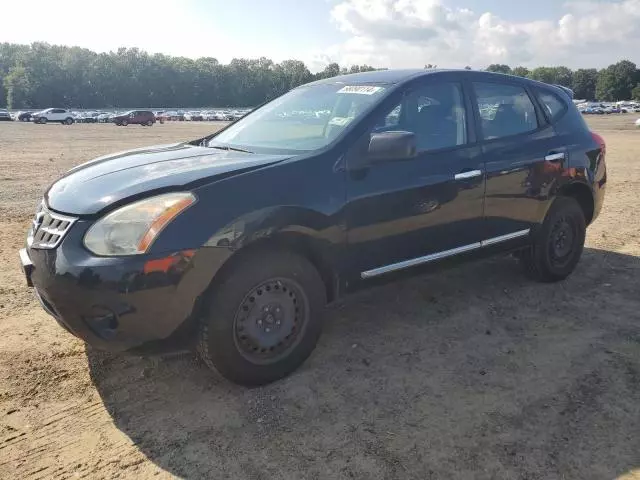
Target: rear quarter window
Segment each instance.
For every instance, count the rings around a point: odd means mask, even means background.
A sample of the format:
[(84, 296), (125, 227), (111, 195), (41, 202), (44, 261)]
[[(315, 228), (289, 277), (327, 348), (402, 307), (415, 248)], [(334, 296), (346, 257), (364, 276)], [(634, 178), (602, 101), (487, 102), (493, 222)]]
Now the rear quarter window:
[(553, 121), (560, 117), (567, 111), (568, 107), (566, 103), (560, 96), (548, 91), (538, 90), (537, 92), (539, 100), (548, 118)]

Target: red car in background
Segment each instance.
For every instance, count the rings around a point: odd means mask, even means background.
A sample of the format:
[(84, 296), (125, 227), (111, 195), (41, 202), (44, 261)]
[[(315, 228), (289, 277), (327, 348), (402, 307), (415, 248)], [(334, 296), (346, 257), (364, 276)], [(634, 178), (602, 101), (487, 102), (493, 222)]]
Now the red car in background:
[(137, 124), (145, 126), (151, 126), (155, 123), (156, 119), (155, 115), (151, 111), (139, 110), (133, 110), (120, 115), (114, 117), (113, 122), (118, 126), (126, 126), (130, 124)]

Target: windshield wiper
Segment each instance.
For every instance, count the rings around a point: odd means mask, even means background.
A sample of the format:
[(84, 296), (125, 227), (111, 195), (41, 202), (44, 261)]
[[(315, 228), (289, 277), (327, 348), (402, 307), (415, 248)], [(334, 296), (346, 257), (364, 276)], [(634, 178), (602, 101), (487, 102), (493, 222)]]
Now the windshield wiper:
[(234, 151), (252, 154), (255, 153), (244, 149), (230, 146), (226, 145), (209, 145), (209, 148), (213, 148), (218, 149), (229, 151)]

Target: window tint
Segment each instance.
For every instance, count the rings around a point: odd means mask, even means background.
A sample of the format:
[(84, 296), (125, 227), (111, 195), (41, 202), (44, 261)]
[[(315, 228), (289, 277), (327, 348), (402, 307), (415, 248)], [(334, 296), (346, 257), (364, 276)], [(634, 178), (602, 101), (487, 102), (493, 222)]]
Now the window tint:
[(479, 108), (484, 139), (498, 138), (532, 131), (538, 128), (538, 124), (534, 106), (525, 89), (518, 86), (494, 83), (473, 83)]
[(53, 109), (51, 113), (65, 113), (65, 110), (61, 109)]
[(393, 108), (376, 127), (374, 131), (404, 130), (415, 133), (418, 150), (423, 151), (454, 147), (466, 143), (466, 114), (460, 85), (456, 83), (439, 83), (424, 86), (406, 93), (401, 103)]
[(550, 92), (544, 91), (539, 91), (538, 94), (541, 103), (546, 110), (547, 115), (550, 119), (554, 119), (561, 115), (567, 108), (565, 102), (561, 100), (558, 96)]

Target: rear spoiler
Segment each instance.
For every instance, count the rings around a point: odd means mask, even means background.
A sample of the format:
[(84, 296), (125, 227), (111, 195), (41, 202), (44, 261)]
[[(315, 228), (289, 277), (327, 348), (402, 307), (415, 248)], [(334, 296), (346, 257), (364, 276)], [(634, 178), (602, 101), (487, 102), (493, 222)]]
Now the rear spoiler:
[(573, 100), (574, 96), (574, 91), (571, 89), (565, 86), (557, 84), (552, 85), (560, 89), (566, 93), (569, 97), (569, 98)]

